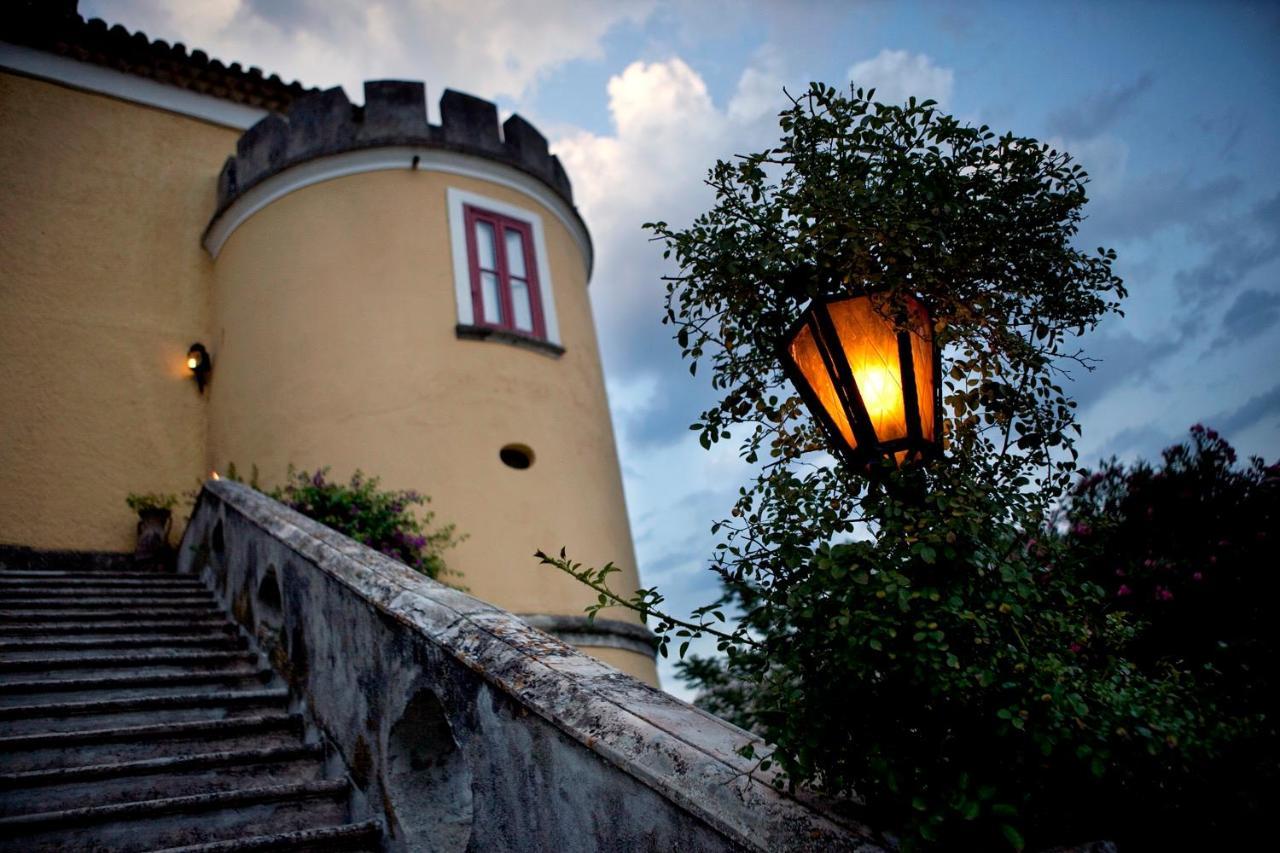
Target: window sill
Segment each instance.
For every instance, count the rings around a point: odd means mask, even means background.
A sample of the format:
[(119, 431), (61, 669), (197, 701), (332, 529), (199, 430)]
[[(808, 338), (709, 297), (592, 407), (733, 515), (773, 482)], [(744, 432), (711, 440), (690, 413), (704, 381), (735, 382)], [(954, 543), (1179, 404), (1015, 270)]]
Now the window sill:
[(478, 325), (458, 324), (456, 328), (457, 337), (463, 339), (493, 341), (507, 344), (541, 353), (550, 357), (557, 358), (564, 354), (565, 348), (552, 342), (510, 330)]

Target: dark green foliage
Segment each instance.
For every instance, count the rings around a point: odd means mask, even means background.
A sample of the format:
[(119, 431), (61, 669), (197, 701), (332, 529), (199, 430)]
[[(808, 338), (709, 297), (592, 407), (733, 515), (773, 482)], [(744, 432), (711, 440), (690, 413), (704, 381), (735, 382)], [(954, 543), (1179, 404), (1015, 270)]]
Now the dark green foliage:
[(270, 492), (271, 496), (295, 510), (433, 578), (449, 573), (443, 558), (443, 552), (461, 541), (452, 523), (432, 530), (433, 512), (425, 512), (420, 518), (413, 508), (429, 503), (429, 498), (414, 491), (396, 491), (379, 489), (380, 478), (370, 478), (357, 471), (347, 484), (327, 480), (328, 467), (313, 472), (297, 471), (290, 467), (285, 485)]
[[(1103, 613), (1131, 625), (1134, 633), (1122, 652), (1142, 672), (1175, 671), (1192, 683), (1194, 698), (1181, 712), (1194, 718), (1189, 732), (1163, 732), (1160, 718), (1125, 727), (1129, 737), (1149, 749), (1163, 737), (1167, 745), (1183, 744), (1186, 753), (1204, 752), (1202, 761), (1129, 792), (1139, 805), (1114, 816), (1114, 822), (1149, 841), (1180, 847), (1201, 832), (1209, 840), (1238, 836), (1259, 823), (1274, 791), (1280, 789), (1280, 706), (1275, 662), (1280, 651), (1280, 625), (1273, 614), (1280, 586), (1274, 549), (1280, 532), (1280, 464), (1266, 465), (1259, 457), (1238, 468), (1236, 452), (1217, 432), (1196, 424), (1188, 442), (1165, 449), (1158, 465), (1107, 463), (1083, 475), (1060, 515), (1060, 535), (1082, 575), (1105, 589)], [(1088, 662), (1113, 651), (1084, 635), (1077, 651)], [(1153, 817), (1133, 827), (1135, 814)], [(1206, 734), (1216, 732), (1222, 737), (1205, 744)]]
[[(669, 280), (666, 317), (693, 372), (707, 363), (720, 400), (693, 425), (704, 447), (736, 436), (757, 473), (713, 532), (722, 536), (713, 560), (725, 597), (682, 620), (664, 613), (656, 588), (621, 595), (607, 585), (610, 571), (542, 555), (598, 592), (598, 608), (625, 605), (648, 615), (664, 654), (698, 636), (715, 636), (725, 662), (691, 659), (682, 671), (707, 691), (717, 710), (763, 735), (776, 748), (760, 762), (782, 769), (785, 780), (862, 800), (870, 824), (900, 833), (904, 846), (979, 849), (1038, 847), (1102, 837), (1157, 838), (1202, 816), (1195, 779), (1237, 744), (1270, 735), (1256, 716), (1254, 667), (1270, 647), (1255, 646), (1257, 619), (1240, 628), (1239, 654), (1218, 655), (1216, 635), (1166, 649), (1176, 629), (1118, 599), (1107, 546), (1095, 553), (1046, 525), (1077, 479), (1074, 407), (1059, 383), (1090, 362), (1074, 344), (1126, 295), (1106, 249), (1083, 253), (1072, 244), (1082, 217), (1087, 176), (1068, 156), (1036, 141), (963, 126), (929, 102), (884, 106), (859, 89), (845, 95), (816, 84), (780, 115), (783, 136), (776, 149), (716, 164), (709, 177), (717, 204), (685, 230), (651, 225), (681, 272)], [(896, 299), (908, 293), (931, 305), (943, 358), (946, 447), (944, 458), (869, 478), (830, 459), (821, 433), (782, 373), (777, 355), (783, 333), (813, 296), (858, 293), (869, 287), (887, 288), (890, 319)], [(1154, 575), (1143, 578), (1143, 595), (1183, 589)], [(1194, 526), (1182, 521), (1189, 552), (1207, 560)], [(1210, 687), (1228, 671), (1237, 682), (1219, 698)], [(1230, 623), (1230, 603), (1223, 597), (1214, 618)], [(1082, 492), (1065, 511), (1087, 513)]]

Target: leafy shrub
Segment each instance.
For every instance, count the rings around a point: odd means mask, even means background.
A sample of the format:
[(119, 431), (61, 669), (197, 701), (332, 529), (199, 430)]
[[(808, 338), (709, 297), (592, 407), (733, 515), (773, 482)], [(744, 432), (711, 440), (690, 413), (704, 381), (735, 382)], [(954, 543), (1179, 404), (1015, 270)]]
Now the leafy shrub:
[(1271, 550), (1280, 518), (1280, 467), (1256, 459), (1236, 470), (1235, 453), (1215, 432), (1196, 426), (1189, 443), (1165, 449), (1161, 466), (1108, 464), (1082, 475), (1051, 527), (1017, 540), (987, 535), (1000, 510), (998, 497), (956, 491), (930, 497), (912, 512), (918, 530), (946, 530), (928, 561), (902, 559), (900, 571), (887, 568), (884, 540), (822, 546), (790, 583), (786, 610), (762, 608), (755, 590), (730, 591), (721, 605), (738, 604), (758, 642), (729, 647), (726, 661), (696, 658), (677, 665), (684, 680), (699, 691), (698, 705), (769, 738), (789, 767), (820, 768), (819, 785), (845, 784), (868, 804), (869, 822), (907, 827), (906, 845), (987, 846), (996, 832), (1015, 848), (1108, 837), (1135, 849), (1222, 845), (1260, 832), (1266, 794), (1280, 782), (1274, 664), (1280, 631), (1269, 612), (1278, 585)]
[[(886, 106), (861, 89), (843, 93), (815, 83), (780, 114), (781, 139), (773, 149), (717, 163), (708, 175), (716, 205), (686, 229), (650, 225), (680, 269), (668, 279), (666, 315), (692, 374), (707, 365), (719, 399), (692, 426), (704, 447), (735, 438), (745, 461), (757, 466), (726, 518), (711, 527), (721, 537), (712, 560), (725, 595), (683, 619), (665, 613), (656, 587), (623, 594), (609, 588), (612, 564), (596, 570), (561, 556), (541, 558), (597, 590), (597, 606), (627, 606), (648, 616), (664, 655), (699, 636), (716, 637), (724, 663), (693, 659), (683, 668), (718, 710), (760, 733), (774, 748), (759, 765), (780, 770), (780, 784), (805, 785), (864, 804), (868, 824), (897, 832), (906, 848), (1019, 849), (1117, 836), (1144, 841), (1212, 825), (1194, 796), (1198, 775), (1240, 744), (1271, 736), (1258, 717), (1233, 712), (1214, 693), (1216, 663), (1147, 647), (1162, 631), (1148, 613), (1119, 606), (1113, 569), (1080, 543), (1090, 519), (1070, 517), (1070, 534), (1046, 525), (1077, 480), (1075, 406), (1059, 384), (1070, 370), (1091, 368), (1077, 342), (1126, 296), (1109, 251), (1076, 248), (1089, 177), (1069, 156), (1033, 139), (963, 125), (928, 101)], [(776, 357), (784, 334), (811, 299), (867, 293), (873, 287), (890, 307), (907, 295), (929, 304), (943, 358), (946, 457), (898, 469), (887, 463), (870, 477), (826, 456), (827, 438), (807, 412)], [(1180, 588), (1152, 576), (1142, 594), (1161, 586), (1181, 601)]]
[(429, 503), (429, 497), (412, 490), (398, 491), (380, 489), (378, 477), (367, 477), (360, 471), (355, 472), (348, 483), (327, 480), (328, 468), (317, 469), (314, 473), (296, 470), (290, 466), (286, 483), (268, 494), (297, 511), (433, 578), (449, 573), (442, 553), (462, 541), (453, 524), (432, 528), (435, 512), (426, 511), (420, 518), (413, 508)]
[(177, 504), (179, 499), (176, 495), (168, 493), (129, 493), (126, 498), (126, 502), (130, 509), (140, 513), (145, 511), (158, 510), (172, 510)]
[[(1215, 431), (1196, 424), (1188, 442), (1165, 449), (1157, 466), (1140, 462), (1128, 468), (1114, 460), (1084, 474), (1060, 514), (1061, 535), (1082, 576), (1104, 589), (1101, 618), (1122, 622), (1132, 631), (1121, 651), (1139, 672), (1176, 672), (1195, 694), (1177, 713), (1188, 719), (1181, 731), (1161, 731), (1167, 720), (1138, 720), (1127, 727), (1127, 738), (1146, 742), (1149, 753), (1161, 736), (1189, 759), (1199, 751), (1202, 759), (1162, 778), (1133, 786), (1127, 805), (1134, 812), (1151, 816), (1141, 833), (1178, 847), (1197, 831), (1225, 837), (1257, 821), (1270, 804), (1262, 799), (1280, 785), (1280, 703), (1274, 662), (1280, 650), (1280, 629), (1272, 609), (1280, 591), (1274, 547), (1280, 532), (1280, 464), (1267, 465), (1257, 457), (1238, 467), (1236, 451)], [(1078, 654), (1092, 665), (1100, 655), (1117, 653), (1085, 636), (1079, 641)], [(1134, 824), (1123, 815), (1115, 815), (1115, 824)]]

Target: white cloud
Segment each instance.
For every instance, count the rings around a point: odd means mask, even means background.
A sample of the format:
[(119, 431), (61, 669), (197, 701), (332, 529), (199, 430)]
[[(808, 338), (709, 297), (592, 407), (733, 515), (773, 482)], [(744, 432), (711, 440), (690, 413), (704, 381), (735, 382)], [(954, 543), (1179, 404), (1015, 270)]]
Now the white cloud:
[(920, 100), (931, 98), (943, 105), (948, 101), (952, 92), (954, 75), (951, 69), (937, 66), (926, 54), (911, 54), (906, 51), (885, 49), (872, 59), (861, 61), (850, 67), (847, 75), (854, 85), (862, 88), (875, 87), (877, 100), (886, 103), (905, 103), (911, 95)]
[[(701, 76), (677, 56), (662, 62), (634, 62), (610, 79), (607, 88), (613, 133), (572, 132), (553, 140), (552, 148), (561, 158), (574, 183), (576, 199), (592, 229), (598, 254), (592, 294), (607, 364), (624, 371), (635, 369), (637, 361), (652, 362), (651, 344), (667, 335), (659, 324), (663, 286), (660, 277), (664, 269), (660, 248), (651, 243), (641, 224), (658, 219), (685, 225), (712, 202), (704, 178), (716, 159), (767, 146), (778, 138), (774, 115), (784, 103), (780, 72), (767, 64), (745, 70), (728, 108), (715, 105)], [(664, 352), (673, 346), (662, 340)], [(774, 89), (771, 105), (767, 92)]]
[[(749, 474), (732, 441), (704, 452), (686, 426), (697, 418), (707, 379), (692, 379), (679, 363), (670, 328), (661, 325), (664, 285), (660, 276), (672, 268), (641, 226), (659, 218), (681, 228), (714, 202), (703, 180), (715, 160), (767, 147), (779, 137), (775, 115), (785, 104), (781, 63), (766, 50), (744, 71), (726, 105), (715, 104), (702, 77), (681, 58), (632, 63), (610, 80), (607, 87), (613, 131), (605, 135), (571, 130), (552, 142), (574, 182), (575, 195), (596, 241), (596, 266), (591, 288), (609, 387), (643, 584), (661, 583), (673, 613), (683, 615), (718, 596), (718, 579), (704, 567), (714, 548), (709, 525), (731, 509), (736, 490)], [(666, 687), (686, 699), (689, 693), (674, 680), (671, 660), (659, 667)], [(703, 654), (715, 653), (713, 642), (695, 646)]]
[(162, 0), (99, 0), (85, 3), (85, 15), (97, 15), (155, 37), (199, 47), (222, 61), (258, 65), (289, 80), (297, 79), (310, 86), (342, 85), (351, 99), (360, 101), (363, 80), (386, 78), (423, 79), (437, 96), (446, 86), (490, 98), (524, 99), (549, 72), (573, 60), (601, 58), (603, 37), (617, 26), (643, 21), (653, 9), (652, 1), (580, 4), (571, 0), (542, 0), (537, 3), (510, 4), (499, 0), (406, 0), (399, 2), (360, 0), (219, 0), (175, 3)]
[(728, 118), (735, 123), (752, 122), (767, 116), (774, 116), (785, 107), (781, 95), (784, 82), (781, 58), (775, 50), (765, 49), (758, 54), (757, 64), (749, 66), (742, 72), (735, 92), (728, 105)]

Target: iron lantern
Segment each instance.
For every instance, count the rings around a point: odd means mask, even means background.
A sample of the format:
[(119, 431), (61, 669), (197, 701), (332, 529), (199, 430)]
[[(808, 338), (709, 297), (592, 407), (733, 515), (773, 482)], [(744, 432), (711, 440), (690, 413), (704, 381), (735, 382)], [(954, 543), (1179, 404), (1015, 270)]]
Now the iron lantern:
[(815, 297), (785, 336), (780, 361), (814, 417), (822, 424), (833, 446), (856, 468), (871, 469), (883, 458), (892, 458), (896, 465), (937, 455), (941, 448), (942, 422), (940, 357), (934, 342), (932, 318), (924, 304), (913, 296), (891, 300), (883, 289), (859, 296)]
[(202, 344), (197, 342), (191, 345), (187, 356), (186, 365), (193, 375), (199, 391), (202, 392), (208, 380), (212, 365), (210, 355), (207, 350)]

